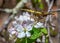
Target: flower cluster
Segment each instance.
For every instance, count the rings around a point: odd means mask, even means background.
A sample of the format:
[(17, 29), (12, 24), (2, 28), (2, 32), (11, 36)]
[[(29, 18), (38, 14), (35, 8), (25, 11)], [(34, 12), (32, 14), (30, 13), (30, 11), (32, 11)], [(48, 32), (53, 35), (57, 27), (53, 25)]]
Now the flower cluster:
[(19, 38), (30, 37), (31, 35), (30, 31), (32, 30), (33, 26), (37, 28), (42, 27), (43, 27), (43, 23), (38, 22), (36, 25), (33, 25), (35, 21), (33, 18), (31, 18), (28, 12), (24, 12), (22, 16), (21, 14), (18, 18), (18, 16), (15, 17), (15, 21), (12, 21), (12, 26), (11, 26), (9, 30), (8, 28), (8, 30), (11, 35), (15, 35)]

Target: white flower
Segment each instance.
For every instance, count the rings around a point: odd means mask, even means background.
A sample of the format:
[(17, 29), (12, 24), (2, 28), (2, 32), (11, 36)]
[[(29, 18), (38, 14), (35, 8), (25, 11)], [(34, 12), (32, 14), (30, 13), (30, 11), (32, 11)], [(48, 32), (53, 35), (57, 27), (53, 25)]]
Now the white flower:
[(16, 33), (15, 29), (11, 27), (12, 28), (8, 29), (9, 33), (12, 35), (14, 35)]
[(23, 12), (23, 15), (26, 16), (30, 16), (28, 12)]
[(18, 19), (15, 20), (19, 21), (23, 21), (23, 16), (21, 14), (18, 18), (16, 17), (14, 17)]
[(23, 32), (24, 29), (22, 25), (17, 24), (15, 28), (16, 28), (17, 32)]
[(30, 16), (28, 12), (25, 13), (24, 11), (22, 16), (21, 14), (18, 18), (16, 15), (15, 19), (18, 21), (22, 21), (20, 22), (31, 20), (29, 21), (34, 21), (34, 19), (32, 18), (30, 18)]
[(32, 27), (33, 23), (33, 22), (29, 24), (29, 22), (24, 23), (20, 24), (19, 24), (15, 21), (14, 21), (11, 23), (15, 25), (13, 25), (14, 27), (15, 28), (11, 28), (8, 30), (10, 34), (14, 35), (14, 34), (19, 38), (30, 37), (31, 35), (32, 34), (28, 31), (31, 31), (33, 26)]
[(38, 43), (42, 41), (38, 38), (36, 41), (37, 41)]
[[(13, 21), (12, 24), (14, 28), (14, 30), (12, 31), (12, 27), (9, 31), (9, 33), (12, 34), (12, 33), (13, 32), (13, 34), (18, 33), (15, 35), (19, 38), (30, 37), (31, 35), (32, 34), (28, 31), (31, 31), (33, 26), (32, 26), (34, 22), (34, 19), (30, 17), (29, 13), (27, 11), (26, 13), (24, 12), (22, 16), (21, 14), (18, 18), (16, 15), (15, 20), (17, 21)], [(19, 20), (20, 23), (18, 23)], [(17, 32), (15, 32), (15, 31), (16, 31)]]
[(25, 33), (27, 37), (30, 37), (31, 35), (31, 33), (27, 31), (26, 33)]
[(20, 38), (24, 38), (25, 37), (25, 33), (23, 32), (19, 33), (18, 33), (17, 37)]
[(14, 25), (18, 23), (15, 21), (12, 22), (13, 26)]
[(30, 32), (26, 31), (28, 32), (24, 32), (18, 33), (17, 37), (19, 38), (30, 37), (31, 36)]
[(18, 30), (19, 32), (17, 36), (19, 38), (30, 37), (31, 35), (29, 31), (33, 30), (32, 29), (32, 26), (28, 25), (25, 27), (24, 27), (20, 25), (20, 28), (17, 28), (17, 32)]
[(39, 28), (44, 27), (43, 24), (44, 23), (39, 22), (35, 25), (34, 26), (35, 28)]
[(26, 16), (23, 16), (24, 21), (30, 20), (30, 17)]
[(27, 27), (26, 25), (26, 30), (30, 31), (30, 29), (31, 31), (33, 26), (29, 25)]
[(35, 21), (35, 20), (31, 18), (31, 21)]

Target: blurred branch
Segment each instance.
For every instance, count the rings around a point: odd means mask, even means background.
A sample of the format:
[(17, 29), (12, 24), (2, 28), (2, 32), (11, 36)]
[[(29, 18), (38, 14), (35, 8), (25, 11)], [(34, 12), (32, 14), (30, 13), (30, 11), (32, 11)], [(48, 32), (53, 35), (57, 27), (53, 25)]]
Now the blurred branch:
[[(22, 0), (12, 9), (0, 9), (0, 11), (5, 11), (7, 13), (12, 13), (12, 15), (5, 21), (0, 29), (0, 33), (3, 29), (5, 29), (6, 35), (6, 36), (10, 37), (8, 35), (10, 34), (6, 34), (9, 32), (7, 32), (7, 28), (11, 20), (15, 15), (15, 13), (16, 15), (19, 9), (20, 8), (21, 8), (25, 5), (23, 4), (27, 2), (27, 0)], [(8, 42), (6, 39), (8, 38), (5, 38), (6, 42)], [(8, 39), (9, 41), (9, 38)]]
[[(12, 9), (0, 9), (1, 11), (5, 11), (7, 13), (12, 13), (12, 14), (4, 23), (2, 27), (2, 29), (6, 28), (11, 20), (15, 15), (18, 11), (20, 7), (21, 9), (24, 5), (25, 2), (26, 4), (27, 0), (22, 0)], [(0, 31), (2, 31), (1, 29)]]
[[(49, 23), (52, 21), (49, 20), (53, 19), (51, 17), (51, 15), (48, 15), (46, 18), (45, 22), (45, 26), (46, 26), (48, 31), (49, 41), (51, 43), (53, 43), (51, 38), (50, 35), (50, 28), (48, 23), (48, 27), (47, 25), (47, 22), (50, 21)], [(52, 0), (50, 4), (48, 6), (48, 12), (50, 12), (52, 8), (54, 0)]]
[(19, 9), (23, 7), (25, 2), (26, 4), (27, 2), (27, 0), (22, 0), (12, 9), (0, 9), (0, 11), (3, 11), (7, 13), (17, 13)]
[(57, 10), (51, 10), (51, 12), (60, 12), (60, 9), (55, 9)]
[(50, 15), (48, 14), (53, 14), (53, 12), (60, 12), (60, 9), (52, 10), (54, 9), (50, 10), (50, 12), (38, 11), (27, 9), (20, 9), (20, 10), (29, 12), (33, 13), (42, 14), (43, 13), (47, 15), (47, 14)]
[(48, 11), (49, 13), (53, 5), (54, 0), (52, 0), (48, 7)]
[(42, 39), (42, 43), (45, 43), (45, 36), (43, 34)]

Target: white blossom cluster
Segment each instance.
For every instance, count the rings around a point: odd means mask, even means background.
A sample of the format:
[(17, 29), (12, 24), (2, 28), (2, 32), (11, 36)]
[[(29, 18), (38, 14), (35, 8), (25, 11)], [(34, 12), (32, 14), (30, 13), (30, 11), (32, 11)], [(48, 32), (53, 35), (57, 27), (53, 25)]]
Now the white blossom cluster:
[[(15, 36), (19, 38), (30, 37), (31, 35), (32, 34), (28, 31), (31, 31), (34, 23), (36, 21), (32, 18), (31, 18), (28, 12), (23, 12), (23, 14), (18, 17), (19, 16), (16, 16), (14, 21), (12, 21), (12, 26), (11, 26), (9, 30), (8, 28), (8, 30), (11, 36), (12, 35), (17, 35)], [(38, 22), (35, 26), (34, 24), (34, 27), (39, 28), (39, 27), (43, 27), (43, 23)]]

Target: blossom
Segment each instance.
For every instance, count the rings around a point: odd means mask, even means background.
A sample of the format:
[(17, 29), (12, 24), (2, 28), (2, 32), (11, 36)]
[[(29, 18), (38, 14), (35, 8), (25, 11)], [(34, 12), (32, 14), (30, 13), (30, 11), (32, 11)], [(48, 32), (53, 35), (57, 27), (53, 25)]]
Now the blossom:
[(35, 28), (39, 28), (44, 27), (43, 24), (44, 23), (39, 22), (35, 25), (34, 26)]
[(41, 42), (40, 38), (37, 38), (36, 42), (39, 42), (37, 43)]
[(11, 27), (8, 31), (9, 31), (10, 34), (15, 34), (16, 33), (15, 29)]
[[(28, 32), (32, 30), (32, 24), (27, 25), (26, 23), (26, 25), (24, 24), (25, 25), (17, 24), (13, 26), (15, 27), (14, 28), (10, 28), (9, 31), (9, 33), (13, 35), (14, 34), (19, 38), (30, 37), (32, 35), (30, 34), (32, 33)], [(15, 22), (16, 21), (12, 22), (15, 23)]]
[(26, 21), (30, 20), (28, 21), (34, 21), (34, 19), (32, 18), (30, 18), (30, 16), (28, 12), (24, 12), (22, 16), (21, 14), (18, 18), (16, 15), (15, 19), (18, 21), (22, 21), (20, 22)]
[(27, 31), (25, 32), (18, 33), (17, 37), (19, 38), (30, 37), (31, 35), (31, 33)]
[[(30, 37), (31, 35), (32, 34), (28, 31), (31, 31), (33, 26), (34, 20), (32, 17), (31, 19), (29, 13), (25, 12), (27, 13), (24, 12), (22, 16), (21, 14), (18, 18), (16, 15), (15, 20), (16, 21), (12, 21), (12, 23), (13, 27), (9, 29), (8, 30), (10, 34), (15, 35), (17, 35), (15, 36), (19, 38)], [(21, 23), (16, 22), (19, 21)]]

